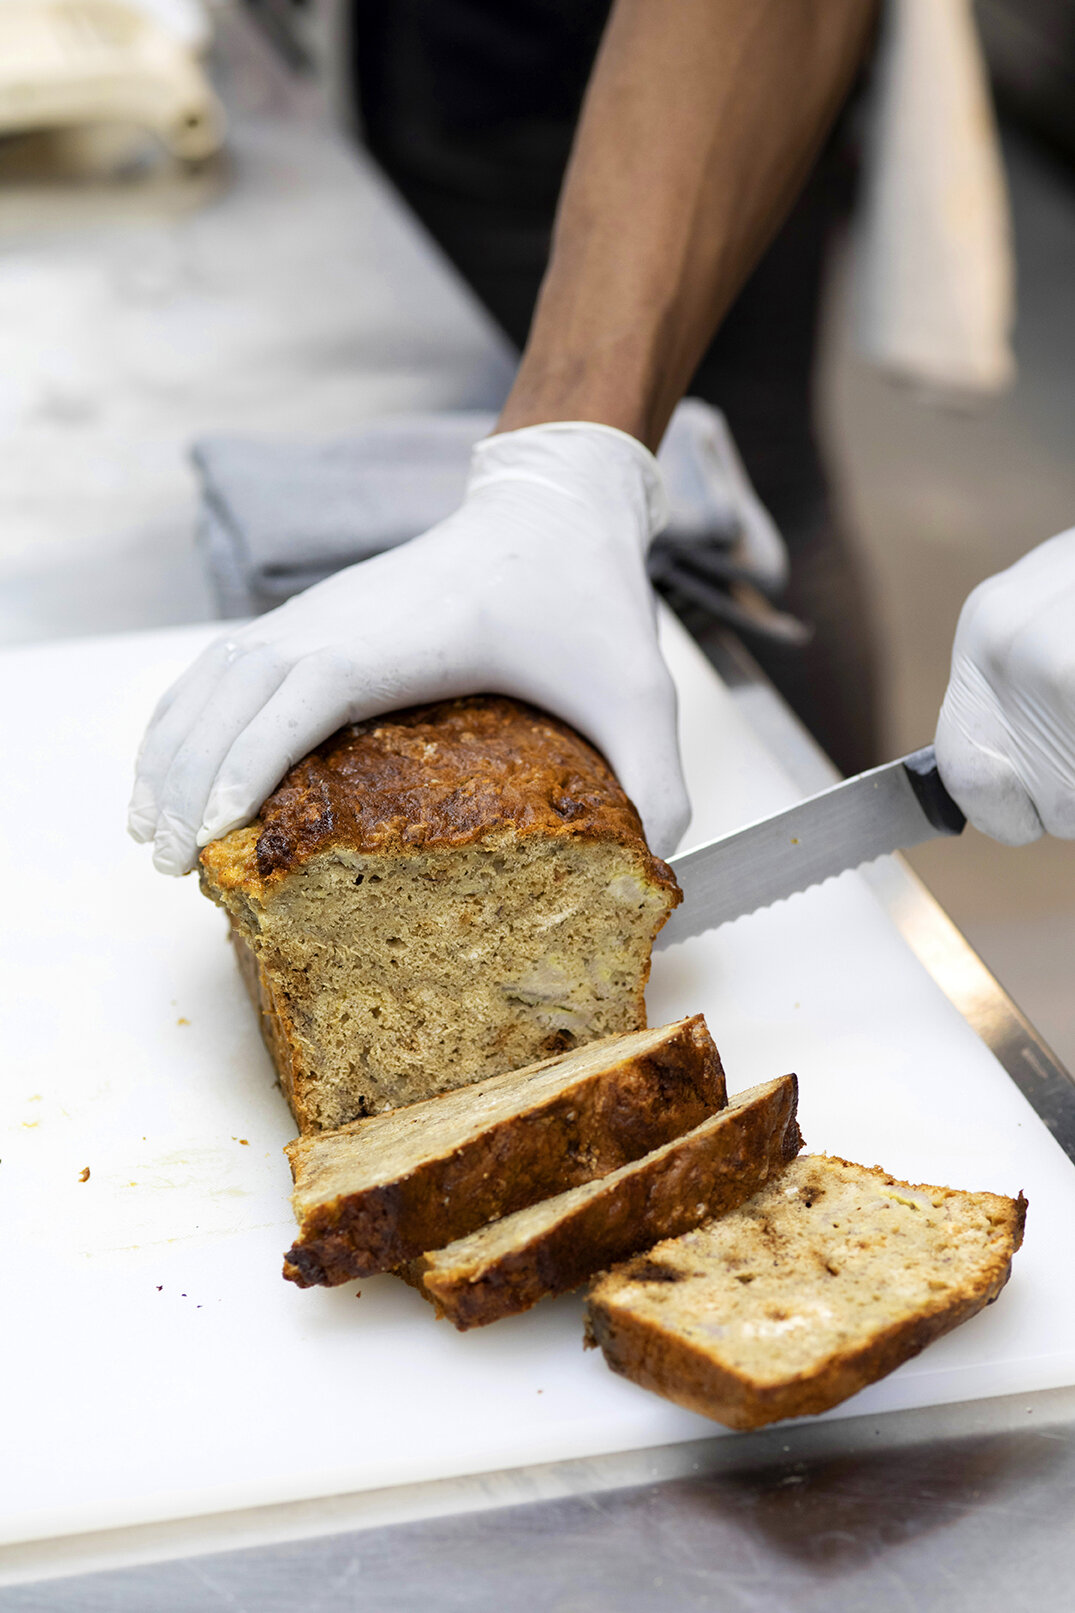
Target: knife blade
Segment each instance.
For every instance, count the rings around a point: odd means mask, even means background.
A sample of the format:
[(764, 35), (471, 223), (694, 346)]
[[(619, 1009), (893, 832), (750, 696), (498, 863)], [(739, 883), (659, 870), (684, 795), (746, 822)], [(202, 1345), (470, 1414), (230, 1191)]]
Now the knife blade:
[(821, 882), (838, 873), (937, 836), (960, 834), (967, 820), (941, 782), (932, 746), (838, 783), (785, 810), (670, 859), (685, 898), (658, 934), (656, 948), (670, 946)]

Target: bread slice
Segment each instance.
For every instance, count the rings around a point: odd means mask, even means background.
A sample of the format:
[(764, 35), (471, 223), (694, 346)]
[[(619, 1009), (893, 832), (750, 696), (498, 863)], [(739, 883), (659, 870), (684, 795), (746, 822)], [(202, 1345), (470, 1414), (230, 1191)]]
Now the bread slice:
[(802, 1156), (733, 1213), (656, 1247), (595, 1281), (587, 1302), (586, 1343), (600, 1346), (611, 1369), (683, 1406), (739, 1430), (825, 1410), (885, 1375), (996, 1298), (1009, 1276), (1012, 1257), (1022, 1240), (1026, 1199), (903, 1183), (882, 1171), (823, 1156)]
[(487, 1222), (613, 1170), (697, 1124), (727, 1103), (719, 1055), (700, 1015), (670, 1026), (607, 1038), (566, 1055), (328, 1133), (295, 1140), (287, 1149), (295, 1181), (293, 1204), (301, 1233), (285, 1259), (284, 1275), (301, 1286), (332, 1285), (392, 1267), (476, 1230)]
[(344, 728), (295, 766), (262, 807), (258, 821), (206, 846), (200, 857), (202, 889), (228, 913), (240, 968), (299, 1130), (323, 1130), (515, 1069), (609, 1034), (642, 1029), (652, 942), (681, 893), (669, 867), (648, 852), (637, 813), (600, 754), (568, 726), (533, 708), (497, 696), (475, 696), (406, 711)]
[(803, 1143), (796, 1123), (797, 1083), (793, 1074), (737, 1094), (729, 1106), (680, 1137), (598, 1179), (521, 1210), (413, 1262), (401, 1273), (462, 1331), (526, 1310), (544, 1297), (576, 1288), (608, 1264), (738, 1206), (797, 1154)]

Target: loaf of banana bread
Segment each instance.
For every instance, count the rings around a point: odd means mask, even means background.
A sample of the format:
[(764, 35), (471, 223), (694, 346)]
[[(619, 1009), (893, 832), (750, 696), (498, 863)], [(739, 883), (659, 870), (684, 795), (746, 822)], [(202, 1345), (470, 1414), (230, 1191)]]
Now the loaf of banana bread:
[(260, 1013), (262, 1029), (300, 1131), (320, 1131), (520, 1067), (605, 1035), (642, 1028), (652, 940), (680, 896), (672, 871), (648, 852), (637, 813), (600, 754), (564, 723), (511, 699), (480, 695), (418, 708), (344, 728), (289, 772), (252, 824), (203, 848), (201, 886), (228, 913), (244, 979)]

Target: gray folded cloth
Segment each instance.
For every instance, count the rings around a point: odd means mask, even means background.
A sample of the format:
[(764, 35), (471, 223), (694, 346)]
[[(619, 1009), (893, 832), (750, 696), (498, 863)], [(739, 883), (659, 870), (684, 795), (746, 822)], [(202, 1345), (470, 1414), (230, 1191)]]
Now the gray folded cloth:
[[(222, 617), (259, 615), (336, 571), (414, 538), (453, 512), (462, 503), (472, 445), (494, 428), (495, 416), (483, 412), (407, 415), (369, 422), (345, 439), (308, 443), (212, 436), (195, 443), (192, 456), (203, 486), (198, 539)], [(738, 626), (783, 638), (802, 638), (802, 625), (771, 607), (765, 597), (778, 592), (786, 579), (787, 559), (782, 539), (747, 477), (721, 412), (690, 398), (678, 407), (659, 454), (672, 516), (650, 553), (650, 571), (655, 583), (671, 594), (677, 592)]]

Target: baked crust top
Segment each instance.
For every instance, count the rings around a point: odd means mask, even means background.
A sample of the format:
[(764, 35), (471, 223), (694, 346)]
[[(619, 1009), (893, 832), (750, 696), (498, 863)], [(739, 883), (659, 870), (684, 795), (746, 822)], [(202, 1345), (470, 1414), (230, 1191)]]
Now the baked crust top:
[(481, 841), (536, 836), (615, 842), (645, 858), (649, 879), (681, 900), (672, 870), (648, 851), (637, 812), (599, 752), (566, 724), (535, 708), (505, 697), (480, 695), (416, 707), (342, 728), (291, 769), (263, 805), (257, 821), (206, 846), (200, 857), (207, 876), (221, 889), (273, 883), (321, 852), (345, 847), (368, 855), (460, 847)]

